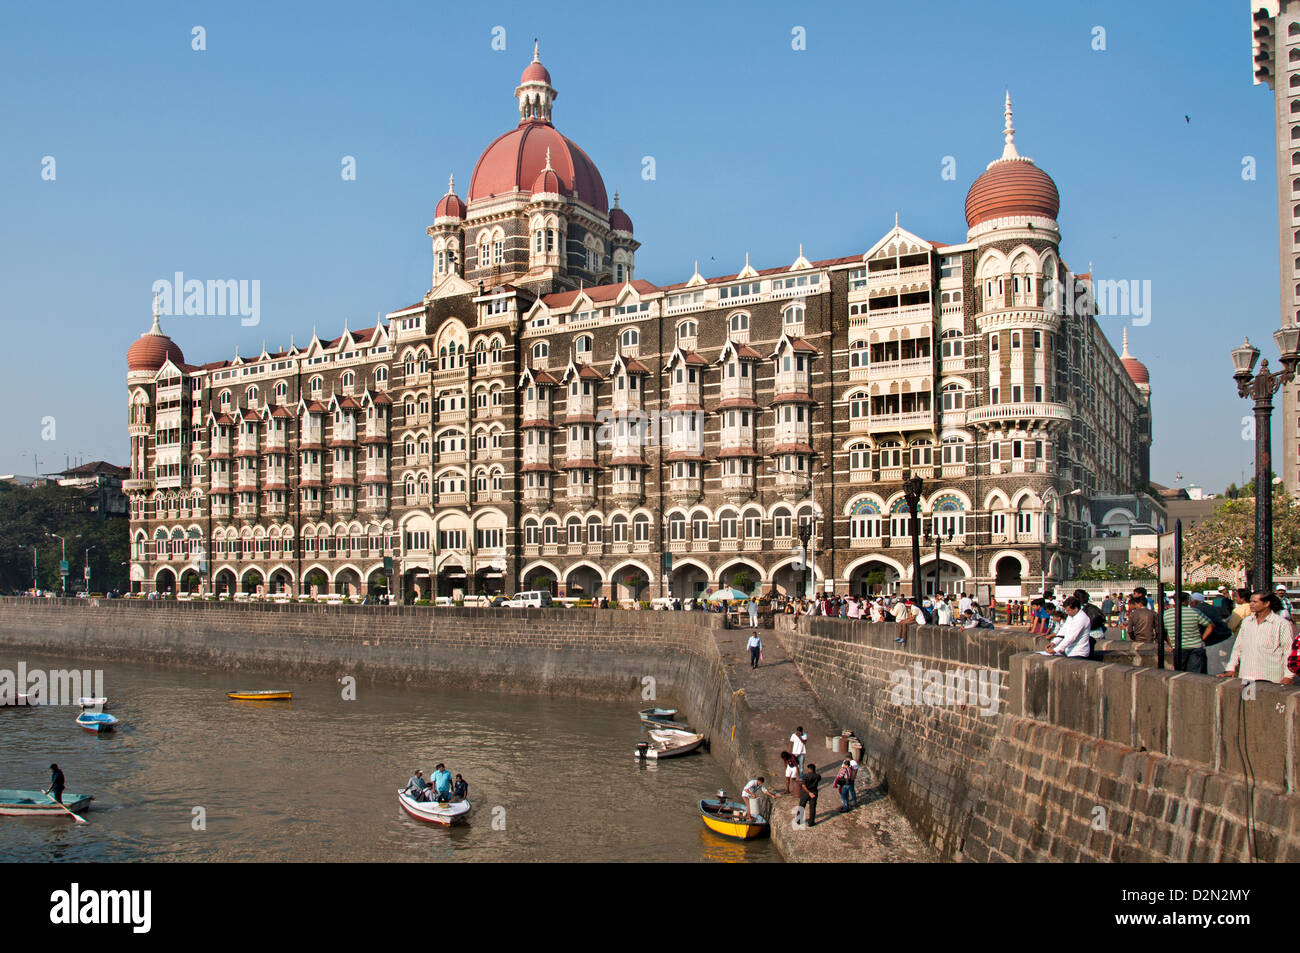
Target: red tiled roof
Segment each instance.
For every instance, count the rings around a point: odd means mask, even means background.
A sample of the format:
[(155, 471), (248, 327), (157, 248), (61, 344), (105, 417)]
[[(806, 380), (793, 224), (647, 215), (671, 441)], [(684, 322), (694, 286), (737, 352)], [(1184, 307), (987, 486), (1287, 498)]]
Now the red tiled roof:
[(330, 481), (331, 485), (352, 485), (356, 482), (353, 476), (346, 475), (333, 475)]
[(620, 465), (645, 466), (650, 465), (639, 455), (624, 455), (611, 458), (610, 464), (614, 466)]
[(676, 451), (666, 455), (664, 459), (671, 462), (677, 462), (681, 461), (690, 462), (700, 462), (705, 463), (710, 462), (710, 458), (700, 455), (694, 454), (688, 451)]
[(389, 483), (388, 477), (381, 475), (367, 475), (362, 482), (365, 484), (385, 484)]
[(587, 469), (600, 469), (599, 465), (596, 460), (587, 458), (572, 460), (566, 460), (563, 466), (564, 470)]
[(380, 391), (374, 392), (368, 392), (372, 402), (377, 405), (393, 405), (393, 400), (386, 392)]
[(759, 457), (762, 455), (752, 448), (736, 447), (722, 448), (717, 455), (719, 459), (739, 457)]
[(704, 411), (703, 405), (699, 403), (693, 403), (686, 402), (672, 404), (668, 407), (669, 412), (688, 411)]
[(524, 428), (555, 429), (556, 425), (549, 420), (538, 418), (524, 419), (519, 425), (521, 429)]
[(522, 465), (519, 471), (524, 473), (531, 472), (557, 472), (554, 467), (548, 464), (536, 463), (531, 463)]
[(580, 424), (598, 424), (597, 418), (592, 415), (586, 414), (566, 414), (564, 421), (565, 425)]
[(775, 445), (771, 452), (775, 454), (789, 453), (808, 454), (815, 453), (808, 444), (802, 443), (788, 443)]
[(809, 352), (814, 353), (818, 353), (818, 349), (813, 345), (802, 338), (791, 336), (790, 339), (793, 349), (797, 351)]
[(560, 381), (547, 371), (541, 370), (530, 370), (537, 385), (550, 386), (559, 386)]
[(649, 375), (653, 373), (650, 368), (638, 359), (637, 358), (626, 359), (625, 364), (626, 369), (630, 373), (641, 375)]
[(389, 442), (389, 438), (384, 435), (368, 435), (361, 438), (360, 442), (364, 445), (377, 445), (386, 444)]
[[(618, 297), (629, 283), (623, 282), (589, 287), (577, 291), (561, 292), (542, 296), (543, 303), (552, 310), (560, 310), (566, 308), (576, 300), (580, 294), (584, 294), (594, 303), (610, 301)], [(631, 287), (641, 295), (656, 293), (659, 289), (653, 283), (640, 279), (630, 282)]]
[(718, 404), (717, 409), (742, 409), (761, 410), (763, 407), (751, 398), (740, 397), (738, 398), (728, 398), (723, 400)]
[(772, 406), (787, 403), (816, 403), (811, 394), (804, 392), (788, 392), (773, 396)]

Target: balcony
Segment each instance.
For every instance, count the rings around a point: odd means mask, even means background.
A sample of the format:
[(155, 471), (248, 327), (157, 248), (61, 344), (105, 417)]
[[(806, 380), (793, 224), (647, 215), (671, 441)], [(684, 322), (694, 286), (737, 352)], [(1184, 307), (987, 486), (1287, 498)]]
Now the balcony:
[(967, 424), (973, 426), (991, 423), (1031, 423), (1037, 421), (1069, 423), (1071, 416), (1067, 405), (1053, 402), (1023, 402), (994, 404), (968, 409), (967, 414)]
[(454, 451), (438, 452), (438, 465), (462, 465), (468, 462), (468, 452), (464, 450), (458, 450)]
[(867, 276), (868, 285), (872, 287), (878, 287), (901, 283), (912, 284), (930, 280), (932, 276), (932, 269), (928, 264), (874, 271), (869, 270)]
[(933, 374), (933, 359), (929, 356), (895, 361), (884, 361), (872, 363), (867, 368), (867, 376), (870, 380), (928, 375)]
[(468, 502), (468, 494), (464, 492), (446, 492), (437, 494), (436, 505), (443, 506), (465, 506)]
[(881, 432), (903, 431), (921, 429), (930, 429), (933, 425), (933, 411), (926, 410), (905, 413), (891, 414), (874, 414), (870, 417), (868, 429), (872, 433)]

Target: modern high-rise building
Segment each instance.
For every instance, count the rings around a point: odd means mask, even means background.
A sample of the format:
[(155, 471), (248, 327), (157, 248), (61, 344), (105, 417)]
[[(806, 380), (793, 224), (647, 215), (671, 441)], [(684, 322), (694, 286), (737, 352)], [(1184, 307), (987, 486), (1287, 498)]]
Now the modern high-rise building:
[[(1274, 94), (1277, 161), (1278, 221), (1281, 305), (1280, 325), (1300, 324), (1300, 3), (1295, 0), (1250, 0), (1254, 83), (1268, 86)], [(1281, 391), (1283, 446), (1280, 467), (1275, 465), (1275, 474), (1282, 476), (1285, 487), (1294, 496), (1300, 492), (1300, 381), (1293, 381)]]
[(389, 585), (411, 597), (538, 588), (624, 600), (696, 593), (720, 584), (789, 592), (910, 588), (913, 569), (904, 480), (921, 478), (922, 585), (950, 590), (993, 584), (1007, 597), (1083, 567), (1093, 498), (1129, 495), (1149, 480), (1150, 390), (1146, 368), (1126, 350), (1117, 355), (1094, 318), (1089, 275), (1073, 275), (1061, 257), (1057, 185), (1018, 150), (1007, 96), (1002, 151), (968, 190), (964, 242), (944, 245), (895, 224), (866, 249), (816, 261), (793, 249), (787, 263), (661, 285), (637, 277), (633, 223), (584, 151), (554, 128), (552, 79), (535, 54), (515, 90), (520, 121), (481, 153), (463, 200), (452, 182), (433, 212), (431, 290), (370, 327), (274, 352), (192, 366), (156, 323), (128, 351), (133, 583), (140, 589), (360, 592)]

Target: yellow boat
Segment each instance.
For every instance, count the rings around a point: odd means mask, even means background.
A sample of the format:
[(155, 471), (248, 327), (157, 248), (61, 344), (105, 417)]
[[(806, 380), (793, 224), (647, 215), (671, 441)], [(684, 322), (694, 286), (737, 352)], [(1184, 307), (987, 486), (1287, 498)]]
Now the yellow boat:
[(767, 820), (761, 817), (750, 820), (741, 820), (746, 810), (745, 805), (739, 802), (701, 799), (699, 803), (702, 818), (706, 827), (719, 834), (742, 840), (757, 839), (769, 835), (769, 826)]
[(235, 700), (255, 700), (259, 701), (278, 700), (291, 700), (292, 696), (292, 691), (245, 691), (241, 692), (227, 692), (227, 698)]

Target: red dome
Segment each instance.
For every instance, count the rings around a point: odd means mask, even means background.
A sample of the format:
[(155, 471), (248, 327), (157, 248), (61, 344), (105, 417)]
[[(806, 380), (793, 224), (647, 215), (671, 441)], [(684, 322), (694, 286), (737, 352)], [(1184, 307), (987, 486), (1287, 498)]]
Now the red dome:
[(499, 137), (487, 147), (475, 166), (468, 194), (468, 202), (530, 189), (545, 167), (548, 148), (551, 155), (551, 165), (558, 177), (563, 193), (574, 197), (602, 213), (608, 212), (608, 199), (603, 181), (594, 163), (577, 145), (558, 132), (550, 123), (537, 119), (530, 119)]
[(534, 181), (531, 190), (532, 195), (545, 194), (555, 194), (564, 195), (566, 192), (557, 174), (553, 168), (545, 168)]
[(520, 85), (526, 84), (530, 82), (543, 82), (548, 85), (551, 85), (551, 78), (549, 73), (543, 65), (537, 61), (533, 61), (526, 67), (521, 76)]
[(1055, 219), (1059, 211), (1059, 193), (1051, 177), (1026, 158), (1018, 157), (996, 161), (972, 183), (966, 199), (965, 213), (969, 228), (991, 219), (1010, 216), (1037, 216)]
[(184, 363), (184, 357), (180, 348), (167, 336), (162, 333), (155, 318), (154, 328), (144, 334), (128, 348), (127, 358), (129, 371), (157, 371), (169, 359), (178, 366)]
[(435, 219), (446, 217), (464, 219), (467, 211), (465, 203), (461, 198), (453, 193), (448, 193), (438, 202), (435, 212)]
[(1145, 365), (1137, 359), (1130, 356), (1130, 357), (1121, 358), (1121, 363), (1132, 380), (1136, 384), (1149, 384), (1149, 374)]
[(620, 208), (616, 207), (610, 210), (609, 220), (611, 229), (616, 231), (633, 232), (633, 226), (629, 216)]

